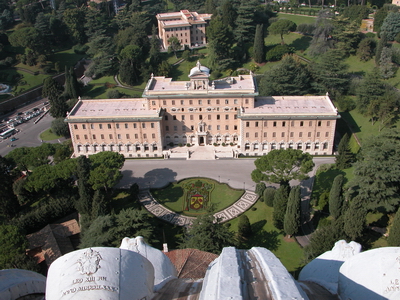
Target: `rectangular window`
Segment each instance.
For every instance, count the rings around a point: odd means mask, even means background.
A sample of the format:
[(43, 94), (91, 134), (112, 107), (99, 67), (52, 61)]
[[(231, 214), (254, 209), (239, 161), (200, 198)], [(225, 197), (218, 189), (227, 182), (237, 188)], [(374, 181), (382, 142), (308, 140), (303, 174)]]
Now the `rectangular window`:
[(330, 126), (330, 121), (327, 121), (327, 126)]
[(153, 107), (154, 106), (156, 105), (156, 101), (153, 100), (152, 103)]
[(300, 121), (300, 125), (301, 127), (305, 124), (304, 123), (303, 121)]
[(258, 132), (255, 133), (255, 138), (258, 138)]
[(246, 138), (250, 137), (249, 136), (249, 132), (246, 132)]
[(245, 104), (249, 104), (249, 100), (247, 99), (245, 99)]
[(226, 121), (227, 120), (229, 119), (229, 115), (227, 113), (225, 116)]
[(117, 138), (120, 139), (121, 139), (121, 134), (117, 134)]
[(104, 139), (104, 134), (101, 134), (101, 139)]
[(193, 115), (190, 115), (190, 120), (193, 120), (194, 119)]
[(210, 105), (211, 104), (211, 100), (207, 100), (207, 104)]
[(116, 126), (116, 129), (119, 129), (119, 124), (117, 122)]
[(234, 130), (237, 130), (237, 125), (234, 125)]
[(86, 125), (84, 124), (82, 124), (82, 129), (86, 129)]
[(300, 132), (299, 135), (300, 139), (302, 136), (302, 132)]
[(312, 121), (309, 121), (309, 126), (312, 126)]
[(177, 131), (177, 126), (174, 126), (174, 131)]
[(294, 137), (294, 132), (290, 132), (290, 137)]
[(225, 125), (225, 130), (229, 130), (229, 125)]
[(211, 115), (209, 115), (207, 116), (208, 120), (211, 120)]
[(263, 135), (265, 139), (267, 136), (267, 132), (264, 132)]
[(169, 126), (164, 127), (166, 128), (166, 131), (169, 131)]
[(212, 130), (212, 126), (210, 125), (208, 125), (208, 130)]
[(128, 125), (129, 124), (125, 123), (125, 129), (128, 129)]
[(321, 121), (318, 121), (318, 125), (319, 127), (323, 124), (322, 123)]
[(186, 131), (186, 126), (182, 126), (182, 131)]
[(316, 136), (317, 134), (317, 137), (320, 137), (320, 132), (317, 132)]
[(152, 138), (155, 139), (155, 133), (152, 133)]
[(246, 127), (249, 127), (250, 126), (250, 122), (246, 122)]
[(175, 100), (172, 100), (172, 105), (175, 105)]
[(126, 134), (126, 139), (130, 139), (130, 135), (128, 134)]
[(163, 99), (163, 105), (166, 105), (167, 104), (165, 99), (164, 101)]
[(109, 139), (112, 139), (113, 138), (112, 134), (109, 134)]
[(234, 104), (238, 104), (238, 100), (236, 99), (234, 99)]
[(182, 105), (184, 105), (184, 100), (181, 100), (180, 103)]
[(173, 118), (173, 120), (176, 120), (176, 115), (174, 115)]
[(329, 137), (329, 132), (326, 132), (325, 135), (325, 137)]
[(258, 123), (259, 124), (257, 120), (255, 123), (255, 127), (258, 127)]
[(267, 121), (264, 121), (264, 127), (267, 127)]
[(135, 136), (135, 139), (138, 139), (138, 134), (135, 134), (134, 138)]
[(199, 115), (199, 120), (202, 120), (202, 115)]
[(311, 137), (311, 132), (308, 132), (308, 137)]
[(164, 118), (167, 122), (168, 119), (168, 116), (166, 114)]
[(143, 138), (146, 139), (147, 139), (147, 134), (143, 134)]
[(229, 104), (229, 100), (227, 98), (225, 101), (225, 104), (229, 105), (227, 104)]
[(217, 115), (217, 120), (220, 120), (220, 115)]
[(181, 118), (182, 121), (186, 120), (185, 119), (185, 115), (182, 115)]
[(93, 129), (94, 129), (94, 124), (90, 124), (90, 128)]
[(111, 124), (107, 124), (108, 129), (111, 129)]
[(202, 100), (198, 100), (198, 104), (201, 105), (202, 105)]
[(74, 129), (78, 129), (78, 127), (75, 123), (74, 128)]
[(217, 125), (217, 130), (220, 130), (220, 125)]
[(237, 119), (237, 115), (234, 115), (234, 119)]
[(273, 132), (273, 133), (272, 137), (276, 137), (276, 132)]
[(294, 121), (291, 121), (291, 125), (292, 127), (296, 124), (295, 123)]
[(286, 122), (284, 120), (282, 123), (282, 127), (285, 127), (286, 126)]
[(220, 104), (220, 100), (218, 98), (216, 101), (217, 106), (218, 105)]
[(273, 123), (273, 127), (276, 127), (277, 126), (277, 122), (275, 120)]
[(146, 128), (146, 124), (144, 123), (142, 123), (142, 128)]
[(194, 126), (192, 124), (191, 126), (191, 130), (193, 131), (194, 130)]
[(86, 141), (88, 138), (88, 137), (85, 133), (84, 138)]
[(92, 136), (93, 139), (96, 139), (96, 135), (94, 133)]
[(137, 128), (137, 124), (135, 123), (133, 123), (133, 128), (136, 129)]
[(189, 100), (189, 105), (193, 105), (193, 100)]
[(281, 134), (281, 137), (285, 137), (285, 133), (283, 131)]
[(79, 135), (76, 135), (76, 139), (79, 140), (80, 139)]

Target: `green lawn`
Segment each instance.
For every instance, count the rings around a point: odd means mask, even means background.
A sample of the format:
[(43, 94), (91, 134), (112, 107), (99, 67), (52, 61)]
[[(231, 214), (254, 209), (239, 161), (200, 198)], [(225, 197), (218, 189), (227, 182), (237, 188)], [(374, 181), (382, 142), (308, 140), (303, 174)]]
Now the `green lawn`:
[(168, 208), (176, 212), (184, 214), (184, 215), (193, 216), (205, 213), (202, 209), (199, 213), (191, 211), (184, 211), (184, 202), (187, 196), (186, 194), (187, 190), (184, 186), (189, 182), (193, 182), (199, 180), (204, 183), (210, 184), (214, 186), (210, 194), (210, 197), (213, 211), (219, 211), (231, 205), (239, 199), (243, 193), (243, 190), (233, 189), (226, 184), (221, 184), (214, 180), (206, 178), (192, 178), (173, 183), (162, 189), (152, 189), (151, 192), (155, 199)]
[(40, 138), (44, 141), (49, 141), (61, 138), (62, 137), (57, 135), (53, 133), (52, 133), (51, 129), (47, 129), (47, 130), (43, 132), (40, 134)]
[[(273, 252), (281, 261), (284, 266), (294, 275), (299, 268), (302, 267), (303, 251), (302, 249), (293, 238), (288, 239), (277, 229), (273, 225), (272, 216), (273, 208), (268, 207), (264, 202), (257, 201), (257, 203), (252, 207), (257, 210), (250, 209), (245, 213), (249, 218), (253, 233), (253, 236), (240, 248), (249, 249), (252, 247), (264, 247)], [(231, 230), (238, 231), (238, 218), (229, 221)]]
[(278, 18), (283, 19), (287, 19), (293, 21), (297, 25), (306, 23), (307, 24), (311, 24), (315, 23), (316, 19), (316, 17), (312, 16), (307, 16), (297, 15), (285, 13), (278, 13)]
[(85, 54), (76, 54), (72, 49), (68, 49), (63, 51), (57, 52), (50, 56), (49, 59), (51, 61), (60, 63), (60, 67), (62, 72), (64, 71), (65, 66), (69, 67), (74, 66), (77, 62), (83, 58), (87, 57), (87, 55)]

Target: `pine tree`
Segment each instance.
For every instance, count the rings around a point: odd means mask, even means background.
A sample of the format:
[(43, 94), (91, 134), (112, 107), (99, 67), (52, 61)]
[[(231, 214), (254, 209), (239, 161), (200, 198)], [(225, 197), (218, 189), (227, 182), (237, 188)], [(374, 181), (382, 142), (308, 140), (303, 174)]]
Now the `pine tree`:
[(95, 191), (93, 198), (91, 215), (93, 220), (100, 216), (104, 216), (110, 213), (109, 212), (108, 204), (106, 198), (104, 194), (104, 190), (100, 189), (99, 189)]
[(342, 176), (341, 174), (336, 176), (334, 180), (330, 191), (329, 198), (329, 211), (331, 216), (335, 219), (336, 219), (341, 215), (343, 203), (343, 199), (342, 190), (344, 179), (343, 174)]
[(234, 28), (235, 24), (235, 21), (237, 17), (237, 13), (234, 7), (231, 2), (231, 0), (225, 0), (222, 5), (221, 8), (221, 16), (223, 24), (228, 25), (232, 28)]
[(157, 29), (153, 24), (152, 31), (152, 37), (150, 41), (149, 61), (149, 62), (151, 66), (154, 71), (157, 70), (158, 66), (161, 62), (162, 61), (160, 51), (160, 41), (158, 38), (157, 33)]
[(344, 214), (344, 227), (343, 227), (345, 234), (353, 240), (355, 240), (361, 236), (365, 226), (365, 220), (367, 212), (365, 205), (361, 199), (357, 196), (351, 200), (350, 204), (348, 208)]
[(296, 186), (291, 189), (284, 218), (284, 230), (287, 235), (291, 236), (296, 234), (301, 224), (301, 190), (300, 186)]
[(69, 68), (65, 67), (65, 84), (64, 95), (66, 98), (73, 99), (77, 99), (79, 95), (79, 85), (77, 81), (73, 67)]
[(388, 245), (391, 246), (396, 247), (400, 247), (400, 208), (399, 208), (393, 220), (392, 226), (391, 226), (388, 239)]
[(258, 24), (256, 27), (256, 31), (255, 35), (253, 51), (254, 51), (253, 56), (254, 61), (258, 63), (262, 63), (264, 61), (265, 57), (265, 53), (264, 49), (265, 47), (264, 43), (263, 24)]
[(248, 1), (242, 1), (239, 7), (235, 24), (237, 25), (234, 31), (235, 38), (237, 42), (239, 47), (243, 47), (247, 43), (253, 40), (255, 32), (254, 16), (255, 8), (258, 3), (252, 0)]
[(273, 218), (274, 226), (279, 229), (283, 229), (284, 225), (284, 220), (286, 212), (289, 193), (290, 191), (290, 186), (285, 184), (282, 184), (278, 190), (276, 192), (274, 198), (274, 205)]
[(352, 162), (353, 156), (350, 150), (349, 141), (349, 137), (347, 133), (341, 138), (338, 148), (338, 153), (335, 158), (336, 166), (339, 169), (345, 169), (350, 167)]
[(50, 109), (50, 113), (52, 117), (57, 118), (61, 117), (65, 117), (68, 109), (68, 107), (65, 101), (61, 96), (62, 90), (62, 86), (56, 81), (53, 78), (49, 77), (44, 80), (43, 85), (42, 92), (42, 96), (48, 98), (51, 106)]
[(394, 77), (396, 70), (396, 68), (392, 61), (392, 52), (391, 48), (385, 46), (382, 50), (381, 55), (379, 61), (379, 66), (380, 74), (382, 78), (386, 79)]
[(263, 194), (264, 200), (267, 206), (272, 207), (273, 207), (275, 192), (276, 194), (276, 189), (271, 187), (269, 187), (265, 189)]
[(214, 2), (214, 0), (206, 0), (204, 10), (205, 8), (205, 12), (209, 14), (216, 14), (217, 12), (216, 6)]

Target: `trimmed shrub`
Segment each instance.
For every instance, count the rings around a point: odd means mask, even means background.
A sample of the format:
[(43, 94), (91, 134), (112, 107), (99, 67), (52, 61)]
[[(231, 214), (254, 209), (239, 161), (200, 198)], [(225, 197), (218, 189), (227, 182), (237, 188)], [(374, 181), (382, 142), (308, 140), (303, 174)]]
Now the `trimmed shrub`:
[(278, 45), (269, 50), (266, 55), (266, 60), (269, 61), (278, 61), (282, 59), (283, 55), (294, 52), (293, 51), (293, 49), (287, 45), (285, 44), (283, 45)]
[(261, 197), (262, 197), (264, 192), (266, 188), (266, 186), (264, 182), (259, 182), (261, 183), (257, 183), (255, 193), (256, 191), (256, 194), (260, 196)]
[(268, 207), (273, 207), (273, 203), (276, 190), (275, 188), (269, 187), (265, 189), (263, 195), (264, 201)]

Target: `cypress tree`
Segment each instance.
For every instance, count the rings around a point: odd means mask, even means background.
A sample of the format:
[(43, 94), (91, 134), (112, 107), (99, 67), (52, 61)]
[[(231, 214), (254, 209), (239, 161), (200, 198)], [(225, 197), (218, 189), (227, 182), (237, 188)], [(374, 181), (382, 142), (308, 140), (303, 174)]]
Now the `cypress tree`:
[(338, 154), (337, 154), (335, 159), (336, 163), (336, 167), (339, 169), (345, 169), (351, 167), (352, 157), (353, 156), (350, 150), (349, 143), (349, 137), (347, 133), (341, 138), (338, 148)]
[(300, 186), (295, 186), (290, 192), (288, 201), (286, 211), (284, 218), (284, 230), (287, 235), (291, 236), (297, 233), (298, 229), (301, 224), (301, 190)]
[(264, 200), (267, 206), (272, 207), (273, 207), (274, 203), (274, 198), (276, 191), (276, 189), (271, 187), (269, 187), (265, 189), (263, 194)]
[(367, 212), (365, 205), (360, 198), (356, 197), (350, 202), (349, 207), (344, 214), (344, 230), (345, 234), (353, 240), (355, 240), (362, 235), (363, 230), (365, 225), (365, 220)]
[(90, 215), (92, 211), (92, 202), (93, 190), (88, 182), (90, 174), (90, 160), (85, 156), (82, 155), (77, 158), (77, 172), (78, 182), (79, 200), (77, 201), (75, 206), (79, 213), (84, 214)]
[(245, 241), (252, 235), (252, 231), (249, 219), (246, 214), (242, 214), (239, 219), (238, 230), (238, 238), (240, 242), (244, 242)]
[(107, 201), (104, 194), (104, 190), (100, 189), (99, 189), (95, 191), (93, 199), (91, 216), (92, 214), (92, 219), (95, 219), (100, 216), (104, 216), (110, 213)]
[(384, 47), (387, 47), (388, 42), (387, 35), (383, 30), (381, 33), (381, 37), (379, 41), (376, 50), (375, 59), (375, 63), (378, 67), (379, 66), (381, 55), (382, 52)]
[(157, 70), (158, 66), (161, 62), (160, 49), (160, 41), (157, 36), (157, 29), (153, 24), (152, 31), (152, 37), (150, 41), (149, 61), (151, 66), (154, 69), (152, 70)]
[(336, 176), (334, 180), (330, 191), (329, 198), (329, 211), (331, 216), (335, 219), (337, 219), (341, 214), (343, 202), (342, 188), (344, 180), (343, 174), (342, 176), (341, 174)]
[(274, 209), (273, 214), (273, 218), (274, 226), (279, 229), (283, 229), (284, 220), (286, 212), (287, 205), (289, 193), (290, 191), (290, 186), (285, 184), (282, 184), (275, 194), (274, 199), (273, 205)]
[(400, 245), (400, 208), (399, 208), (394, 218), (393, 223), (390, 229), (390, 233), (388, 239), (388, 245), (391, 246), (399, 247)]
[(256, 28), (253, 51), (254, 51), (253, 56), (254, 61), (257, 63), (262, 63), (265, 57), (264, 44), (263, 24), (258, 24), (256, 27)]

